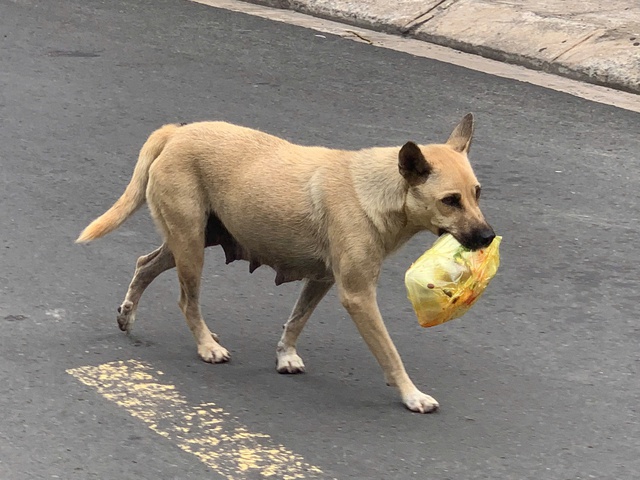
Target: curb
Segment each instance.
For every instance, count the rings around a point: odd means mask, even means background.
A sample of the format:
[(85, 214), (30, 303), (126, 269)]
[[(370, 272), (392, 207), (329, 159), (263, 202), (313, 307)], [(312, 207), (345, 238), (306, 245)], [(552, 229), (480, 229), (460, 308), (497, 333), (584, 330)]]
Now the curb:
[[(531, 1), (527, 2), (500, 2), (485, 0), (397, 0), (392, 3), (382, 0), (242, 0), (246, 2), (275, 8), (292, 10), (314, 16), (387, 33), (409, 37), (499, 61), (563, 76), (572, 79), (633, 93), (640, 94), (640, 6), (631, 6), (624, 0), (609, 0), (606, 11), (600, 2), (591, 0), (558, 2)], [(554, 10), (553, 3), (563, 3), (562, 11)], [(530, 11), (535, 7), (537, 12)]]

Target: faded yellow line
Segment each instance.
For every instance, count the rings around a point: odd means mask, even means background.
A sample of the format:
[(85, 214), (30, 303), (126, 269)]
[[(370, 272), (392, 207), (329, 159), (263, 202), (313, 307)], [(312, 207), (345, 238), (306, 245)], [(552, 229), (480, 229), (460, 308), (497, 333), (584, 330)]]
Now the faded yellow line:
[(127, 410), (130, 415), (146, 423), (151, 430), (176, 443), (179, 448), (194, 455), (217, 473), (230, 480), (243, 479), (251, 473), (283, 480), (325, 478), (321, 469), (304, 462), (303, 458), (275, 442), (266, 434), (252, 433), (237, 420), (213, 403), (209, 403), (193, 406), (176, 390), (175, 386), (158, 380), (163, 374), (146, 364), (133, 360), (70, 369), (66, 372), (86, 385), (96, 388), (101, 395)]

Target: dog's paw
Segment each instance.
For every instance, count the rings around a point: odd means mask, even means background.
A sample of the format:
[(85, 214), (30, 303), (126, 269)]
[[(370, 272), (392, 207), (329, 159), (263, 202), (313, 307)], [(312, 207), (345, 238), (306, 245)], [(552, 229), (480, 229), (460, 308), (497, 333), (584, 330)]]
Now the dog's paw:
[(207, 344), (202, 346), (198, 346), (198, 354), (200, 358), (204, 361), (208, 363), (224, 363), (229, 361), (231, 357), (227, 349), (226, 349), (214, 341), (213, 344)]
[(277, 372), (283, 374), (296, 374), (305, 372), (305, 367), (303, 362), (300, 356), (295, 353), (280, 353), (277, 355), (276, 368)]
[(135, 322), (135, 311), (133, 302), (129, 301), (124, 301), (120, 307), (118, 307), (118, 315), (117, 320), (120, 330), (129, 333), (132, 329)]
[(439, 407), (439, 403), (432, 397), (423, 393), (418, 390), (403, 397), (403, 401), (406, 407), (410, 410), (414, 412), (425, 413), (430, 413), (436, 411)]

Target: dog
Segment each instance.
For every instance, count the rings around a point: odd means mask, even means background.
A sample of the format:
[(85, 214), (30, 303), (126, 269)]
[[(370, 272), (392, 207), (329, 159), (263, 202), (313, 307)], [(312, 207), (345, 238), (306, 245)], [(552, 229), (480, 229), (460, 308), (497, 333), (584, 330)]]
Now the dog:
[(118, 324), (123, 331), (129, 331), (134, 324), (136, 308), (144, 289), (161, 273), (176, 266), (180, 287), (179, 305), (196, 342), (199, 357), (207, 363), (227, 362), (231, 356), (204, 322), (198, 302), (205, 247), (219, 245), (224, 249), (227, 263), (241, 259), (249, 262), (251, 272), (263, 264), (276, 270), (275, 284), (303, 280), (302, 289), (276, 348), (278, 373), (304, 373), (305, 365), (296, 350), (297, 339), (316, 306), (335, 283), (340, 300), (381, 367), (388, 385), (396, 386), (407, 409), (424, 414), (438, 409), (438, 401), (420, 391), (411, 381), (384, 324), (375, 297), (382, 261), (420, 231), (428, 230), (437, 235), (449, 232), (465, 247), (474, 250), (488, 246), (496, 235), (479, 208), (480, 186), (468, 159), (474, 128), (473, 114), (466, 114), (444, 144), (419, 145), (410, 141), (399, 147), (379, 147), (352, 151), (298, 145), (259, 131), (223, 122), (202, 122), (164, 125), (152, 133), (142, 148), (128, 187), (112, 207), (83, 230), (76, 242), (89, 242), (112, 232), (146, 202), (164, 241), (158, 249), (139, 258), (124, 302), (119, 308)]

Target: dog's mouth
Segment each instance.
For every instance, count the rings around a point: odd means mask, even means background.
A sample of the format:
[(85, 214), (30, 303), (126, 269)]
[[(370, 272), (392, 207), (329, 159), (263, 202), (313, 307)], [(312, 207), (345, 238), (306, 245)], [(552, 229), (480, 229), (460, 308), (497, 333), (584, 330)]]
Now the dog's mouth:
[(466, 249), (473, 251), (486, 247), (491, 243), (495, 235), (492, 229), (489, 226), (488, 228), (474, 233), (473, 235), (455, 235), (443, 228), (438, 228), (438, 236), (440, 237), (445, 234), (450, 234)]
[(490, 245), (495, 237), (495, 233), (491, 227), (487, 225), (486, 227), (475, 230), (468, 234), (458, 235), (460, 234), (454, 234), (443, 228), (438, 228), (438, 235), (439, 237), (445, 234), (450, 234), (466, 249), (473, 251), (484, 248)]

